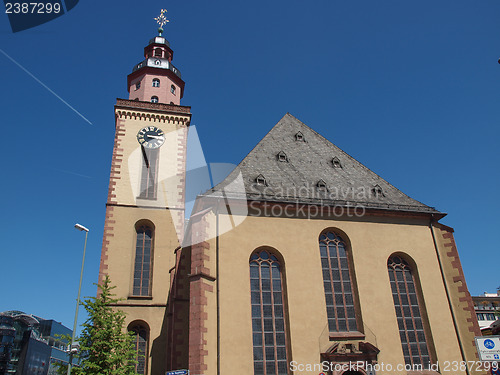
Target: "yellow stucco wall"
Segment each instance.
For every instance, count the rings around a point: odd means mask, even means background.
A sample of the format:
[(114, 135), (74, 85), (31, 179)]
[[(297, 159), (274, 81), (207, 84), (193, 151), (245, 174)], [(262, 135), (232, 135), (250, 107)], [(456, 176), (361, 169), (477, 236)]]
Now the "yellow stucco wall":
[[(253, 373), (253, 362), (249, 266), (249, 257), (254, 250), (262, 246), (276, 249), (283, 256), (285, 265), (291, 351), (291, 360), (304, 364), (320, 363), (320, 353), (333, 343), (326, 340), (327, 320), (318, 242), (319, 233), (328, 228), (335, 228), (345, 233), (350, 241), (364, 330), (367, 340), (380, 349), (377, 362), (395, 365), (404, 363), (387, 268), (387, 260), (392, 253), (404, 253), (416, 263), (436, 356), (435, 360), (442, 364), (446, 361), (462, 361), (442, 280), (433, 240), (427, 219), (406, 218), (390, 219), (382, 217), (365, 217), (357, 219), (317, 219), (313, 220), (278, 217), (248, 217), (241, 225), (219, 237), (220, 338), (221, 375), (236, 371), (247, 374)], [(210, 334), (207, 346), (209, 350), (207, 361), (211, 375), (216, 365), (216, 337)], [(210, 327), (216, 318), (216, 307), (212, 300), (208, 306)], [(211, 247), (211, 254), (215, 255), (215, 247)], [(215, 265), (211, 260), (211, 271)], [(461, 375), (465, 371), (453, 372)]]
[[(183, 207), (183, 202), (179, 198), (183, 190), (178, 186), (184, 182), (174, 176), (184, 177), (185, 157), (180, 157), (185, 153), (184, 149), (188, 130), (186, 125), (189, 121), (189, 116), (182, 116), (164, 121), (152, 121), (144, 116), (152, 114), (146, 111), (134, 110), (132, 117), (131, 112), (122, 111), (117, 109), (117, 121), (123, 129), (118, 135), (119, 148), (122, 150), (120, 159), (115, 162), (120, 170), (120, 183), (116, 185), (115, 191), (116, 197), (115, 201), (121, 204), (136, 205), (156, 207)], [(141, 147), (137, 139), (137, 133), (142, 129), (149, 126), (159, 127), (164, 133), (166, 142), (159, 148), (158, 187), (158, 198), (153, 200), (138, 199), (140, 188), (140, 182), (143, 159)]]
[(458, 251), (452, 234), (453, 230), (445, 226), (438, 224), (434, 224), (433, 230), (441, 262), (443, 268), (451, 305), (453, 310), (455, 321), (460, 322), (457, 326), (459, 334), (461, 338), (462, 349), (467, 362), (470, 363), (471, 374), (486, 374), (485, 370), (486, 366), (480, 364), (475, 344), (474, 337), (481, 336), (481, 332), (478, 323), (472, 300), (466, 284), (465, 278), (458, 255)]
[(132, 295), (134, 262), (135, 258), (136, 233), (135, 226), (137, 222), (146, 219), (154, 224), (156, 230), (154, 236), (152, 286), (152, 298), (148, 303), (156, 304), (161, 303), (165, 304), (168, 296), (170, 280), (169, 271), (175, 264), (174, 250), (179, 244), (176, 233), (173, 229), (173, 221), (169, 210), (122, 207), (114, 207), (114, 235), (109, 245), (108, 256), (108, 274), (116, 287), (115, 292), (119, 298), (127, 298)]

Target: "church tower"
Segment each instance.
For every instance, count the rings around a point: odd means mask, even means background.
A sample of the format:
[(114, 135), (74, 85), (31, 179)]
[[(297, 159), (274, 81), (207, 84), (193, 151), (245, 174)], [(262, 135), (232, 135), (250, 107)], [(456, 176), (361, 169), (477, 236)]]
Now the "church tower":
[[(163, 30), (160, 26), (159, 35), (150, 40), (144, 51), (145, 59), (134, 66), (127, 80), (130, 99), (118, 99), (115, 108), (115, 136), (111, 167), (99, 277), (99, 282), (109, 275), (116, 297), (122, 299), (116, 306), (126, 313), (126, 328), (135, 333), (136, 350), (141, 354), (136, 371), (140, 374), (164, 374), (166, 370), (167, 336), (169, 321), (167, 306), (170, 290), (170, 273), (176, 263), (176, 252), (180, 246), (184, 219), (184, 193), (187, 132), (191, 117), (190, 107), (179, 105), (183, 95), (184, 83), (179, 70), (172, 65), (173, 52), (168, 41), (162, 35)], [(157, 20), (161, 27), (167, 21), (162, 12)]]

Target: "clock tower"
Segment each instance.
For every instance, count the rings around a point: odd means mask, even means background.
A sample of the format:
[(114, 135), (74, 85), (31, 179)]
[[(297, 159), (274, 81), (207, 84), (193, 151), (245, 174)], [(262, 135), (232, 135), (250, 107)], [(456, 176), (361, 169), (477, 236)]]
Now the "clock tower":
[[(184, 83), (179, 70), (172, 65), (173, 52), (160, 27), (159, 35), (150, 40), (144, 51), (144, 60), (134, 66), (127, 79), (129, 99), (118, 99), (115, 108), (115, 133), (100, 267), (99, 282), (108, 274), (117, 297), (122, 299), (116, 306), (126, 313), (126, 329), (134, 333), (136, 349), (139, 354), (139, 363), (136, 370), (140, 374), (165, 373), (168, 366), (166, 362), (168, 328), (170, 323), (167, 306), (171, 282), (170, 274), (176, 267), (176, 253), (181, 245), (184, 221), (184, 196), (187, 131), (191, 120), (190, 107), (179, 105), (183, 95)], [(163, 14), (156, 19), (161, 27), (167, 21)]]

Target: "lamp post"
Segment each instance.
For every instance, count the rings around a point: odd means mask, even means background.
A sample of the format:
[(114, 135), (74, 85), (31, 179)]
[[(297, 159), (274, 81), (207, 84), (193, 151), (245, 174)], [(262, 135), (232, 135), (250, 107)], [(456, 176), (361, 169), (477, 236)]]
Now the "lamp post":
[(71, 374), (72, 363), (74, 351), (73, 347), (75, 338), (75, 334), (77, 326), (77, 322), (78, 314), (80, 299), (81, 288), (83, 275), (84, 266), (87, 240), (89, 229), (77, 223), (74, 227), (78, 230), (85, 232), (85, 238), (82, 263), (79, 283), (78, 294), (77, 298), (76, 307), (72, 337), (70, 349), (70, 354), (68, 366), (67, 375)]

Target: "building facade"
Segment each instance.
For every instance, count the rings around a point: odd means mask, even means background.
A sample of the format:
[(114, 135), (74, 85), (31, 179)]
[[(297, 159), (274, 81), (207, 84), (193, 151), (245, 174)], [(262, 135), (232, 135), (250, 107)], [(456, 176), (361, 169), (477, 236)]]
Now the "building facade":
[(69, 341), (61, 336), (71, 337), (72, 331), (60, 323), (53, 320), (48, 320), (19, 311), (5, 311), (0, 314), (0, 374), (39, 375), (48, 375), (57, 373), (56, 363), (67, 364), (69, 360), (66, 350)]
[(115, 306), (127, 314), (127, 330), (134, 332), (139, 361), (137, 373), (160, 375), (170, 370), (189, 369), (191, 374), (312, 374), (435, 373), (474, 374), (483, 372), (473, 369), (446, 368), (447, 363), (478, 360), (473, 339), (480, 333), (451, 229), (438, 221), (446, 214), (412, 199), (290, 114), (286, 114), (223, 182), (198, 197), (188, 225), (184, 224), (185, 206), (187, 134), (191, 117), (190, 107), (180, 105), (184, 87), (179, 70), (172, 65), (173, 52), (162, 34), (149, 42), (144, 51), (145, 60), (135, 65), (128, 79), (129, 99), (118, 99), (115, 107), (116, 131), (112, 161), (99, 280), (109, 274), (118, 297), (124, 300)]
[[(491, 334), (494, 329), (496, 331), (492, 334), (498, 334), (499, 329), (498, 328), (499, 325), (497, 321), (500, 319), (500, 290), (498, 290), (497, 293), (489, 293), (485, 292), (479, 296), (472, 296), (472, 298), (479, 326), (483, 334)], [(497, 324), (493, 323), (497, 322)]]

